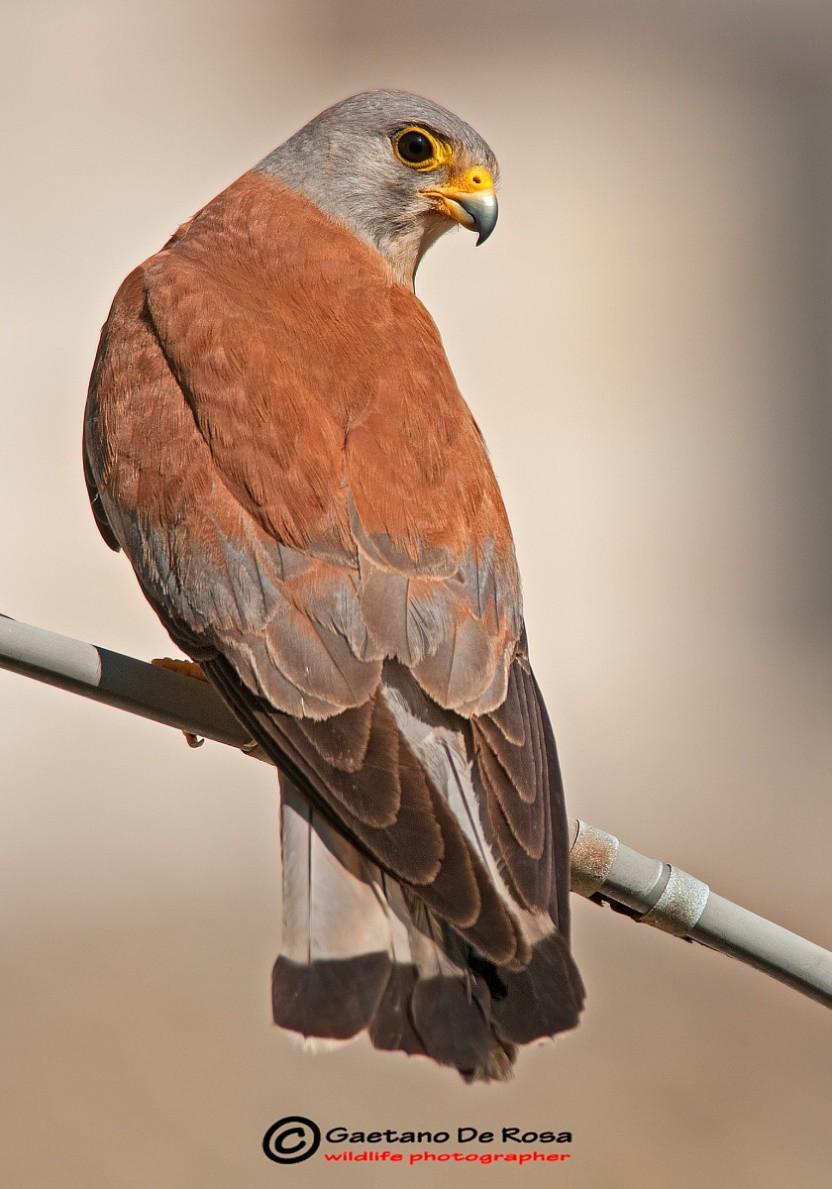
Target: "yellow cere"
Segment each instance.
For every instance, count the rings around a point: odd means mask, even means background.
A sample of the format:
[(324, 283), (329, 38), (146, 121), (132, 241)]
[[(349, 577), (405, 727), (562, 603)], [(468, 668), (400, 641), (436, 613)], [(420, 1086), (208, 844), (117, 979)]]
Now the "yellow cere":
[(452, 175), (448, 181), (447, 188), (462, 193), (474, 193), (493, 190), (494, 186), (493, 179), (489, 171), (481, 166), (474, 166), (459, 174)]

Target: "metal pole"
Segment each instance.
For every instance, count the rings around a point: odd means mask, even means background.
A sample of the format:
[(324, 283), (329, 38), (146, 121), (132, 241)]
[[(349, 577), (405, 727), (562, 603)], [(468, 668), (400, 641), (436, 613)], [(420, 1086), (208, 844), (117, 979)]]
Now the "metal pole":
[(572, 823), (572, 890), (598, 902), (613, 902), (638, 921), (734, 957), (826, 1005), (832, 1007), (832, 953), (798, 935), (712, 892), (706, 884), (679, 868), (645, 856), (622, 844), (613, 836), (579, 820)]
[[(832, 1007), (832, 953), (711, 892), (706, 884), (676, 867), (636, 852), (608, 833), (577, 820), (572, 822), (572, 891), (598, 902), (613, 902), (638, 921), (734, 957), (826, 1005)], [(249, 737), (209, 684), (180, 673), (160, 668), (121, 654), (0, 616), (0, 667), (199, 736), (241, 749), (262, 759), (260, 752), (250, 752)]]
[(0, 614), (0, 667), (134, 714), (235, 747), (243, 747), (248, 738), (243, 728), (210, 686), (184, 674), (154, 666), (131, 657), (16, 621)]

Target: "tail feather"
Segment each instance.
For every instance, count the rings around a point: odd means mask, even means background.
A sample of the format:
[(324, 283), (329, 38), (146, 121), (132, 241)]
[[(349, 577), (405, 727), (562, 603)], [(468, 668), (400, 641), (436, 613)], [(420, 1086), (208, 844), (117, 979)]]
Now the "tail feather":
[(283, 944), (273, 974), (273, 1016), (279, 1025), (303, 1035), (344, 1041), (366, 1031), (375, 1048), (425, 1056), (458, 1070), (466, 1080), (509, 1078), (517, 1044), (573, 1026), (580, 1006), (580, 982), (563, 940), (555, 933), (533, 939), (532, 962), (520, 972), (496, 968), (427, 908), (413, 891), (390, 878), (355, 847), (284, 776), (282, 787), (281, 828), (283, 856)]
[(283, 875), (283, 949), (273, 972), (273, 1004), (276, 1023), (308, 1036), (348, 1039), (370, 1025), (388, 980), (391, 964), (387, 915), (373, 878), (372, 864), (336, 833), (332, 826), (288, 780), (282, 780), (281, 827)]

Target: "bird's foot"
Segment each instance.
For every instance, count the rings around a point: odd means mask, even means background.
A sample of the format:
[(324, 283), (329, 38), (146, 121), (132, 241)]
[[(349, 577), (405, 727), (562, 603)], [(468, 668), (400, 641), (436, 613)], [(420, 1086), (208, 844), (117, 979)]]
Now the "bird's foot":
[(208, 680), (203, 671), (201, 666), (196, 662), (164, 657), (166, 658), (155, 658), (150, 661), (151, 664), (158, 667), (181, 673), (187, 676), (204, 681)]
[[(155, 666), (176, 672), (207, 683), (207, 679), (200, 665), (196, 662), (164, 657), (166, 658), (153, 658), (150, 663)], [(190, 732), (182, 731), (189, 748), (197, 748), (203, 745), (205, 739)]]

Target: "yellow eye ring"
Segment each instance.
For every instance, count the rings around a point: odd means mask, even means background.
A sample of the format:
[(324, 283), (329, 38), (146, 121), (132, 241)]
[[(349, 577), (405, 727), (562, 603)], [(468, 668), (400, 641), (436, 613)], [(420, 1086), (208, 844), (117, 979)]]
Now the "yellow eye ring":
[(399, 130), (392, 139), (393, 150), (399, 161), (410, 168), (422, 172), (435, 170), (448, 161), (452, 155), (451, 146), (441, 140), (434, 134), (421, 126), (411, 125)]

